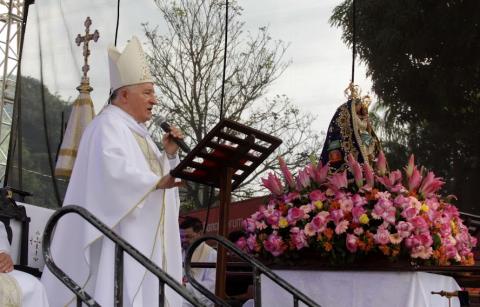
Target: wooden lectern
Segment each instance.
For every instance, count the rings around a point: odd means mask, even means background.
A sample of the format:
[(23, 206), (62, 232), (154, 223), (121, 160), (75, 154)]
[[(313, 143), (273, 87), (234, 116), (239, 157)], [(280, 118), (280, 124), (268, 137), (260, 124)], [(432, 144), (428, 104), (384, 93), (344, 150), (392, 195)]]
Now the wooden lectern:
[[(229, 216), (229, 208), (231, 201), (231, 192), (235, 189), (281, 144), (281, 140), (257, 130), (230, 120), (224, 119), (210, 131), (175, 169), (170, 172), (172, 176), (218, 188), (220, 208), (218, 235), (227, 237)], [(216, 296), (225, 299), (226, 261), (226, 250), (220, 245), (217, 252), (216, 280)]]

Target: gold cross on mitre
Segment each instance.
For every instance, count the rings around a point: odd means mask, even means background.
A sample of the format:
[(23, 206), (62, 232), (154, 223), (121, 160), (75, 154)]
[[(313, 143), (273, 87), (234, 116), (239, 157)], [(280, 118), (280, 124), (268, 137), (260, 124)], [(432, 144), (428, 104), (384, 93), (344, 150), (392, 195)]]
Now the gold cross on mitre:
[(82, 68), (83, 74), (83, 78), (87, 78), (87, 73), (89, 69), (88, 60), (88, 58), (90, 54), (89, 45), (89, 41), (93, 40), (95, 43), (100, 38), (98, 30), (95, 30), (93, 34), (89, 34), (90, 27), (92, 23), (90, 17), (87, 17), (84, 23), (84, 24), (86, 28), (85, 35), (81, 37), (81, 34), (78, 34), (75, 40), (75, 41), (78, 47), (82, 43), (84, 43), (83, 48), (84, 64)]

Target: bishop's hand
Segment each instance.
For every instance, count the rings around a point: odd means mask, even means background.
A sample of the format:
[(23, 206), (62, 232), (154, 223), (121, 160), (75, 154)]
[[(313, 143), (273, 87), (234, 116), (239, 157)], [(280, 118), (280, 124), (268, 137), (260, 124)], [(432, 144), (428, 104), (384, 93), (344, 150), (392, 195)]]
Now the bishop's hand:
[(157, 184), (156, 188), (159, 189), (171, 189), (169, 188), (179, 187), (183, 185), (183, 183), (182, 181), (178, 182), (176, 182), (174, 177), (172, 177), (169, 173), (161, 178)]
[(0, 253), (0, 273), (7, 273), (13, 271), (13, 263), (12, 259), (9, 254), (4, 253)]
[(178, 128), (174, 126), (169, 127), (171, 128), (170, 132), (164, 134), (162, 140), (165, 152), (169, 155), (174, 155), (176, 154), (178, 150), (178, 146), (173, 139), (174, 138), (179, 139), (183, 139), (184, 137), (182, 131)]

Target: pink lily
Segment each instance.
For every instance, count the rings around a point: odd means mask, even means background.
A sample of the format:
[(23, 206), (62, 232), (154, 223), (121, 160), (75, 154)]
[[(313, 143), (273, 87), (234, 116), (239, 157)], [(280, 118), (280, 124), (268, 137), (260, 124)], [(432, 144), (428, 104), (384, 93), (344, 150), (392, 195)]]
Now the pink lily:
[(344, 172), (340, 173), (336, 173), (329, 178), (328, 181), (329, 179), (330, 188), (335, 191), (336, 191), (343, 188), (347, 188), (347, 183), (348, 185), (347, 179), (347, 175), (345, 170)]
[(316, 183), (321, 184), (325, 182), (328, 174), (329, 168), (328, 162), (326, 165), (322, 165), (321, 161), (318, 165), (313, 164), (313, 163), (308, 166), (308, 171), (311, 177)]
[(435, 193), (446, 183), (440, 179), (443, 179), (439, 177), (435, 177), (434, 173), (430, 171), (424, 179), (419, 189), (419, 193), (423, 195), (425, 197), (429, 197), (435, 194)]
[(365, 176), (366, 181), (366, 185), (372, 188), (374, 187), (374, 174), (372, 169), (370, 165), (366, 163), (364, 164), (363, 165), (363, 169)]
[(412, 175), (409, 177), (408, 182), (409, 192), (415, 192), (415, 191), (419, 186), (422, 181), (422, 177), (420, 173), (417, 168), (414, 168), (412, 172)]
[(408, 179), (409, 178), (413, 175), (414, 169), (416, 169), (416, 167), (414, 163), (414, 155), (412, 154), (409, 159), (409, 163), (407, 165), (404, 169), (406, 173)]
[(302, 190), (309, 187), (311, 183), (310, 177), (306, 168), (305, 170), (301, 170), (299, 171), (296, 179), (297, 181), (297, 190), (301, 191)]
[(402, 190), (404, 188), (401, 184), (402, 176), (401, 171), (397, 170), (392, 172), (387, 176), (382, 177), (378, 177), (377, 180), (386, 187), (389, 191), (394, 192), (398, 192)]
[(269, 173), (267, 179), (263, 178), (261, 179), (264, 187), (271, 191), (274, 194), (279, 196), (283, 194), (283, 187), (281, 182), (279, 178), (273, 173)]
[(377, 158), (376, 166), (377, 170), (377, 174), (380, 176), (384, 176), (386, 173), (386, 159), (384, 154), (381, 150)]
[(356, 185), (360, 188), (363, 186), (363, 175), (362, 170), (360, 165), (355, 159), (351, 153), (350, 153), (347, 158), (348, 163), (349, 167), (353, 174)]
[(278, 159), (280, 167), (280, 169), (285, 179), (288, 186), (292, 189), (296, 188), (295, 187), (295, 183), (293, 177), (293, 176), (287, 166), (285, 160), (281, 157), (279, 155)]

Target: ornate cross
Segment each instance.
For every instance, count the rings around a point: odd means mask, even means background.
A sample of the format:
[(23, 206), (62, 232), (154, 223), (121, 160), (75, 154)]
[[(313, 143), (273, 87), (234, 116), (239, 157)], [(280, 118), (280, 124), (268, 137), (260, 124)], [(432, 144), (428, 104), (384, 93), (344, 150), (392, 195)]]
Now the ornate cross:
[(96, 43), (99, 38), (99, 34), (98, 30), (95, 30), (93, 34), (89, 34), (90, 27), (92, 23), (90, 17), (87, 17), (84, 23), (85, 27), (86, 27), (85, 36), (80, 36), (82, 35), (78, 34), (75, 40), (75, 41), (78, 47), (82, 43), (84, 43), (83, 48), (84, 64), (82, 68), (84, 78), (87, 78), (87, 73), (89, 70), (88, 60), (88, 56), (90, 55), (89, 45), (89, 41), (93, 40)]

